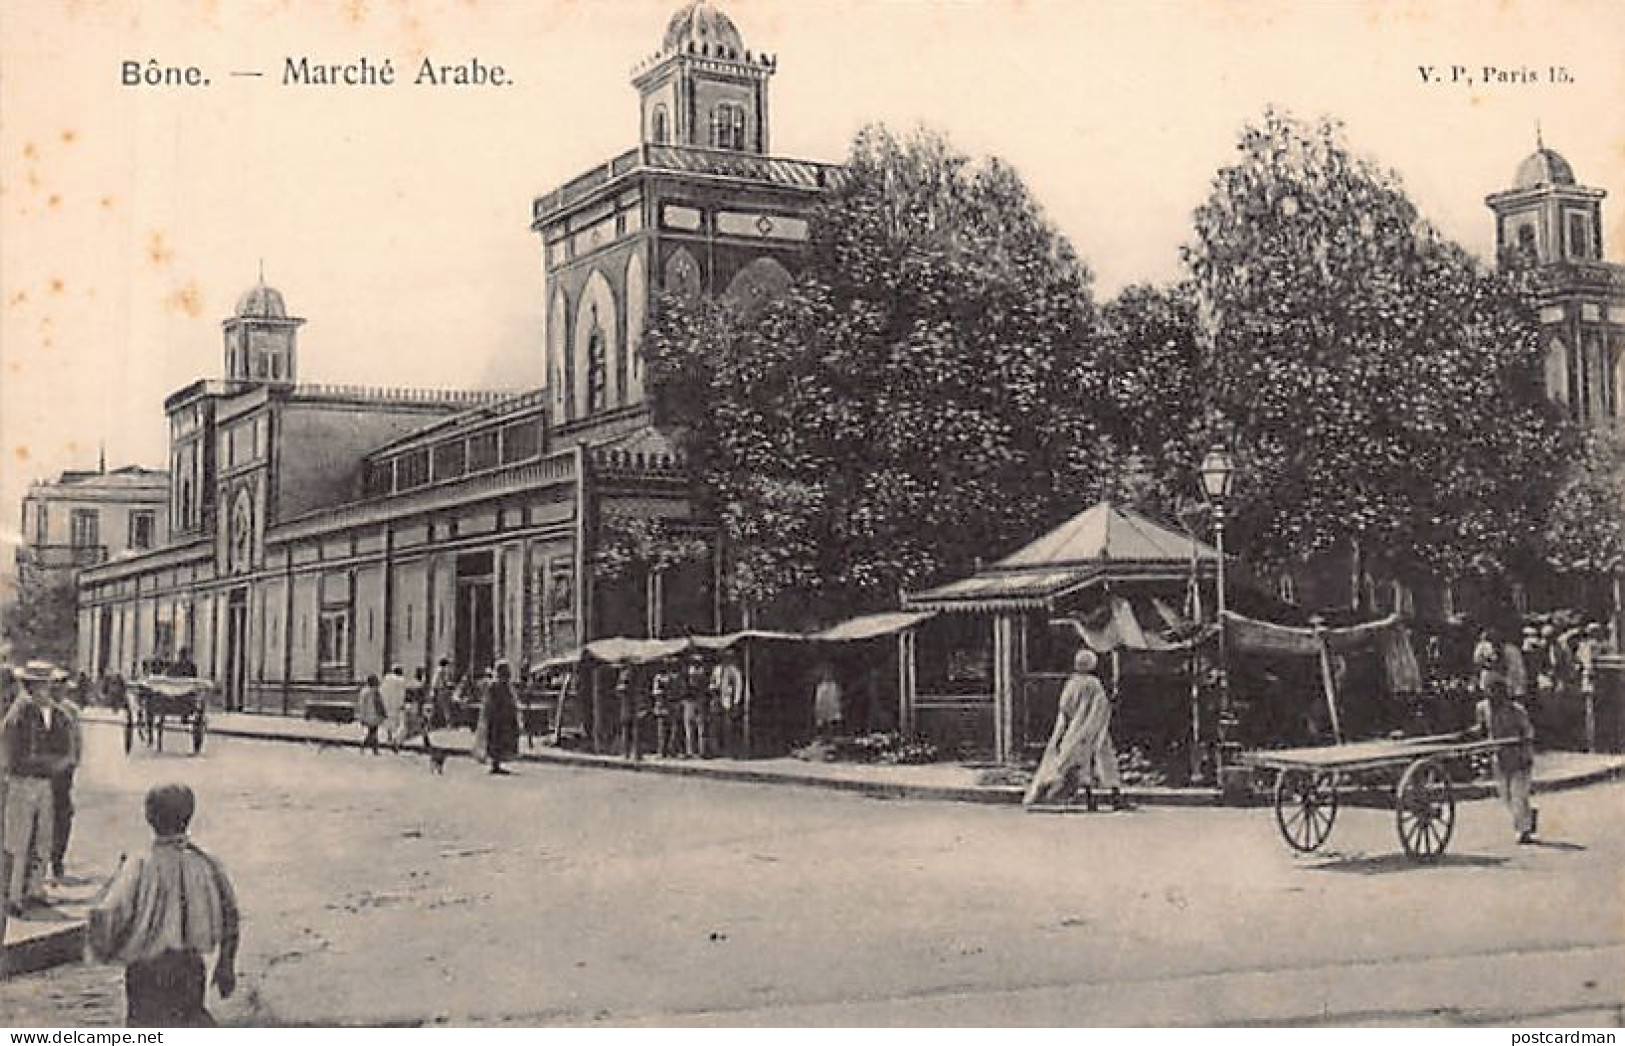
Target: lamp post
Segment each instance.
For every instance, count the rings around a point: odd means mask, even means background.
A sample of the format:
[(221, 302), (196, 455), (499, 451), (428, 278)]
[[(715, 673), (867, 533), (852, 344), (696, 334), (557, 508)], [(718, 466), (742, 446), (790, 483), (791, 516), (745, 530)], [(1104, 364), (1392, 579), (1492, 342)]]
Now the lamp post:
[(1220, 693), (1217, 726), (1216, 772), (1222, 788), (1227, 786), (1226, 770), (1235, 764), (1240, 745), (1231, 737), (1235, 722), (1231, 700), (1224, 615), (1227, 608), (1226, 588), (1225, 524), (1227, 503), (1233, 491), (1236, 468), (1229, 452), (1223, 443), (1215, 443), (1203, 458), (1199, 470), (1203, 491), (1212, 508), (1216, 549), (1218, 554), (1217, 577), (1218, 650)]

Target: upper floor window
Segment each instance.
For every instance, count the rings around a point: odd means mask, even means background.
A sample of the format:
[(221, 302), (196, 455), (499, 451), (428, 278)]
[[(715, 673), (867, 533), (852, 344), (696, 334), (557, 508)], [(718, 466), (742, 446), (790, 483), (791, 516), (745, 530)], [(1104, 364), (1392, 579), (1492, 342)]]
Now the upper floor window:
[(76, 547), (91, 547), (99, 545), (99, 512), (94, 509), (73, 509), (70, 521), (70, 543)]
[(153, 546), (155, 527), (155, 512), (148, 510), (131, 511), (129, 518), (129, 547), (133, 549), (149, 549)]
[(49, 517), (48, 506), (44, 501), (37, 503), (35, 517), (36, 527), (35, 540), (37, 544), (49, 544)]
[(475, 435), (469, 439), (468, 472), (475, 472), (494, 467), (498, 462), (498, 435), (493, 429)]
[(1516, 233), (1518, 254), (1525, 260), (1534, 260), (1537, 253), (1536, 230), (1532, 224), (1525, 223), (1518, 226)]
[(664, 145), (669, 142), (669, 128), (667, 111), (665, 105), (657, 105), (652, 109), (650, 129), (650, 139), (653, 144)]
[(1586, 259), (1592, 257), (1590, 230), (1590, 224), (1585, 214), (1571, 213), (1567, 216), (1568, 240), (1568, 253), (1571, 258)]
[(536, 456), (541, 450), (540, 428), (538, 423), (532, 420), (510, 424), (502, 429), (502, 461), (509, 462), (525, 460)]
[(460, 438), (435, 445), (432, 452), (433, 478), (437, 481), (453, 478), (463, 475), (467, 467), (467, 443)]
[(745, 150), (745, 115), (743, 107), (733, 103), (721, 103), (714, 108), (711, 114), (710, 138), (712, 148), (740, 151)]
[(606, 349), (604, 333), (599, 323), (596, 304), (591, 310), (591, 323), (588, 339), (587, 355), (588, 411), (600, 411), (607, 405), (607, 368)]
[(429, 480), (429, 454), (427, 449), (405, 453), (397, 459), (395, 480), (397, 490), (407, 490), (425, 485)]

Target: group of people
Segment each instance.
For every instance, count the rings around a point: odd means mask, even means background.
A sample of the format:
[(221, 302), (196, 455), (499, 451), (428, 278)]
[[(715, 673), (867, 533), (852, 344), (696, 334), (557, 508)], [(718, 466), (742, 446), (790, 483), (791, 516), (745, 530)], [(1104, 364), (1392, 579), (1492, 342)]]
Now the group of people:
[[(379, 732), (396, 752), (414, 740), (420, 740), (435, 772), (441, 771), (447, 752), (434, 744), (433, 732), (454, 726), (455, 709), (467, 699), (468, 679), (456, 679), (449, 658), (441, 658), (431, 679), (426, 682), (421, 667), (410, 684), (400, 665), (393, 666), (382, 678), (370, 673), (356, 694), (355, 718), (364, 731), (361, 748), (375, 755), (380, 753)], [(501, 660), (474, 685), (479, 699), (479, 715), (475, 730), (473, 755), (488, 766), (490, 774), (503, 775), (510, 773), (502, 764), (517, 755), (520, 730), (519, 704), (510, 665)]]
[(1527, 704), (1530, 714), (1546, 733), (1575, 734), (1577, 716), (1598, 691), (1598, 659), (1610, 652), (1606, 631), (1602, 624), (1594, 622), (1560, 631), (1555, 624), (1525, 625), (1520, 635), (1512, 628), (1498, 630), (1487, 628), (1480, 631), (1473, 649), (1473, 665), (1480, 690), (1485, 672), (1499, 674), (1511, 698)]
[[(153, 787), (145, 797), (145, 814), (154, 836), (149, 854), (121, 863), (92, 909), (89, 925), (90, 946), (96, 957), (125, 966), (127, 1022), (132, 1027), (206, 1026), (213, 1023), (205, 1005), (205, 955), (218, 951), (213, 981), (223, 998), (235, 991), (239, 916), (234, 889), (220, 862), (190, 842), (187, 832), (196, 801), (186, 785), (168, 784)], [(15, 668), (0, 665), (0, 847), (10, 871), (3, 885), (7, 918), (28, 918), (51, 907), (47, 881), (67, 881), (65, 862), (72, 831), (74, 780), (85, 750), (79, 711), (92, 696), (88, 680), (37, 659)]]
[(73, 785), (83, 748), (78, 702), (74, 701), (69, 673), (46, 662), (32, 661), (10, 671), (12, 685), (6, 691), (0, 727), (0, 758), (3, 817), (0, 836), (11, 869), (4, 888), (8, 915), (19, 918), (33, 909), (50, 907), (45, 889), (47, 878), (62, 880), (73, 821)]
[(614, 685), (620, 724), (620, 750), (626, 760), (641, 760), (646, 742), (652, 742), (652, 754), (661, 757), (707, 758), (722, 754), (735, 756), (743, 753), (744, 677), (735, 655), (725, 651), (712, 666), (696, 651), (687, 656), (643, 668), (623, 666), (617, 670)]

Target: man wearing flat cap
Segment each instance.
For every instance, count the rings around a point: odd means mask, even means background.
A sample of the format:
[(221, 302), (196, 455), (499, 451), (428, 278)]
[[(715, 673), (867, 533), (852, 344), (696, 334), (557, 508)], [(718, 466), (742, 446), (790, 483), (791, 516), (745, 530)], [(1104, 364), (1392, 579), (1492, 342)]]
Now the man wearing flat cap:
[(11, 859), (11, 875), (5, 889), (9, 914), (20, 917), (26, 905), (46, 906), (45, 880), (54, 841), (52, 778), (67, 769), (72, 759), (72, 726), (48, 695), (54, 668), (46, 662), (32, 661), (15, 672), (21, 690), (0, 724), (0, 758), (4, 762), (6, 783), (3, 813), (5, 848)]

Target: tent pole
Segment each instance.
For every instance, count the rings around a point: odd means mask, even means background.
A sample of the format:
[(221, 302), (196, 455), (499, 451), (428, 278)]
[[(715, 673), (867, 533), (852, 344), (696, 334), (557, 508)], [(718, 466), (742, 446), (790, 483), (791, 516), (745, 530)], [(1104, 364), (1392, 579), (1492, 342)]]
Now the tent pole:
[(751, 758), (754, 754), (752, 743), (752, 697), (754, 688), (752, 666), (752, 644), (746, 641), (743, 645), (743, 685), (742, 690), (743, 706), (742, 725), (744, 758)]
[(1334, 674), (1332, 668), (1329, 644), (1325, 636), (1323, 624), (1316, 622), (1314, 626), (1317, 634), (1319, 659), (1324, 693), (1330, 715), (1335, 744), (1343, 744), (1343, 736), (1340, 723)]

